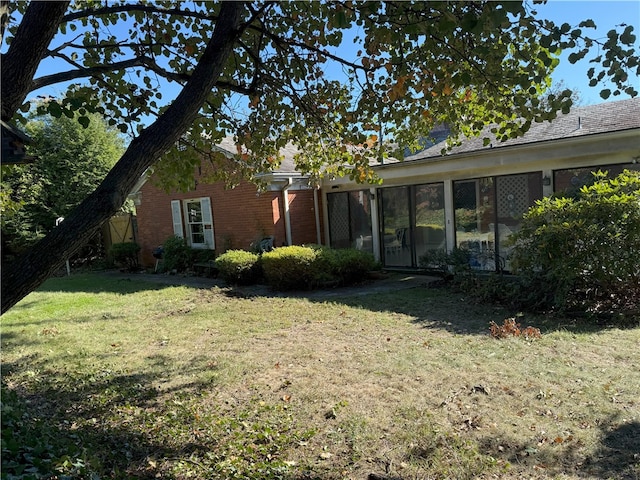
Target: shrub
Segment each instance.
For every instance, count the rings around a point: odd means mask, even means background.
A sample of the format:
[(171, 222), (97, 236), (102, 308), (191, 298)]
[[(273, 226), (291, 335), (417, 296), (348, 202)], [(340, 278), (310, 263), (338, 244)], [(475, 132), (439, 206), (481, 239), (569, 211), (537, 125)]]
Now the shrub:
[(445, 275), (451, 274), (458, 275), (471, 273), (470, 261), (471, 259), (471, 253), (468, 249), (454, 248), (451, 252), (447, 252), (443, 249), (429, 250), (419, 257), (419, 266), (426, 269), (441, 273)]
[(320, 258), (327, 257), (326, 270), (329, 275), (337, 280), (340, 285), (350, 285), (361, 282), (368, 277), (368, 273), (376, 267), (375, 259), (371, 253), (355, 249), (340, 249), (336, 250), (328, 249), (321, 250)]
[(640, 173), (627, 170), (614, 179), (607, 179), (604, 172), (595, 173), (596, 183), (582, 188), (576, 198), (545, 198), (537, 202), (525, 215), (520, 230), (511, 236), (512, 247), (511, 266), (535, 291), (538, 303), (566, 311), (571, 310), (596, 312), (628, 310), (638, 312), (639, 305), (628, 302), (630, 298), (640, 299), (640, 256), (638, 252), (638, 239), (640, 235)]
[(310, 289), (317, 285), (319, 265), (315, 262), (319, 254), (319, 250), (311, 247), (301, 246), (288, 246), (275, 249), (262, 255), (262, 266), (264, 274), (268, 284), (278, 290)]
[(174, 271), (179, 272), (183, 272), (189, 270), (193, 264), (193, 250), (188, 246), (183, 238), (176, 236), (171, 236), (163, 244), (163, 269), (170, 272)]
[(372, 254), (354, 249), (333, 249), (319, 245), (306, 245), (275, 248), (272, 252), (266, 252), (261, 256), (264, 275), (269, 285), (278, 290), (309, 289), (325, 286), (348, 285), (360, 282), (368, 277), (369, 272), (378, 267)]
[(216, 266), (219, 272), (219, 276), (227, 282), (231, 284), (246, 285), (257, 283), (261, 276), (260, 259), (259, 255), (242, 250), (229, 250), (216, 258)]
[(139, 269), (138, 253), (142, 249), (136, 242), (125, 242), (123, 243), (116, 243), (111, 246), (110, 250), (110, 254), (114, 262), (124, 267), (129, 271), (134, 271)]
[(203, 263), (216, 260), (216, 255), (214, 250), (208, 249), (191, 249), (192, 259), (194, 263)]

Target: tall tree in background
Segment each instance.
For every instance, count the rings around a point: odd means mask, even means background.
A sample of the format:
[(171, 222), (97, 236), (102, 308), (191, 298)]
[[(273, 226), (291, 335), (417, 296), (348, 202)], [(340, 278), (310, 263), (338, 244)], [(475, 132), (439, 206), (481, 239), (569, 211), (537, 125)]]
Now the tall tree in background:
[[(548, 86), (561, 49), (570, 49), (572, 63), (589, 55), (594, 67), (588, 72), (593, 85), (603, 84), (602, 95), (637, 94), (632, 81), (640, 72), (640, 64), (633, 48), (636, 40), (631, 26), (612, 32), (600, 43), (584, 33), (595, 24), (588, 19), (576, 26), (556, 25), (537, 16), (526, 2), (404, 2), (154, 2), (81, 2), (19, 2), (8, 17), (4, 33), (9, 46), (2, 58), (2, 120), (15, 120), (30, 92), (60, 82), (74, 82), (64, 99), (47, 103), (47, 111), (57, 117), (71, 111), (81, 111), (80, 121), (86, 123), (85, 111), (102, 113), (122, 130), (132, 133), (133, 141), (100, 186), (57, 228), (17, 261), (2, 268), (2, 312), (35, 288), (120, 207), (139, 176), (162, 157), (161, 169), (172, 177), (191, 174), (193, 165), (203, 155), (213, 162), (221, 179), (277, 167), (279, 148), (291, 141), (304, 153), (297, 160), (301, 171), (347, 174), (360, 181), (373, 180), (368, 161), (385, 157), (384, 139), (411, 146), (440, 122), (449, 124), (454, 135), (476, 135), (487, 123), (498, 123), (497, 135), (503, 139), (524, 133), (534, 121), (552, 120), (558, 112), (570, 110), (570, 91), (538, 100)], [(239, 147), (235, 163), (211, 153), (211, 144), (228, 135), (235, 135)], [(56, 73), (34, 78), (41, 61), (52, 59), (60, 62)], [(180, 93), (165, 95), (172, 84)]]
[[(90, 121), (85, 127), (79, 123), (76, 116), (52, 117), (48, 115), (31, 118), (24, 129), (33, 140), (31, 152), (37, 159), (33, 164), (11, 166), (2, 176), (2, 190), (11, 192), (10, 198), (3, 199), (3, 220), (2, 224), (3, 260), (9, 254), (18, 252), (53, 229), (57, 218), (66, 216), (99, 185), (124, 152), (124, 141), (118, 130), (108, 125), (99, 114), (87, 114)], [(16, 203), (20, 206), (5, 215), (4, 201)]]

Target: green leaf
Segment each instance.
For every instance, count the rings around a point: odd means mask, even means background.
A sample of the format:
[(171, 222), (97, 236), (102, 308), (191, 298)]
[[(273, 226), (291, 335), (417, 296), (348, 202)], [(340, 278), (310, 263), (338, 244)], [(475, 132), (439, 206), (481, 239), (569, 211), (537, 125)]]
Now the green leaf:
[(90, 121), (89, 117), (85, 116), (80, 116), (78, 119), (78, 121), (85, 129), (89, 127)]
[(633, 26), (627, 26), (624, 31), (620, 36), (619, 38), (621, 42), (627, 45), (633, 45), (635, 42), (637, 37), (632, 33), (633, 31)]
[(606, 100), (607, 99), (609, 98), (611, 94), (611, 90), (609, 89), (603, 89), (600, 93), (600, 97)]
[(50, 115), (51, 115), (55, 118), (60, 118), (62, 115), (62, 110), (60, 105), (55, 101), (52, 101), (48, 103), (47, 109)]
[(584, 28), (596, 28), (596, 25), (594, 21), (590, 19), (587, 19), (587, 20), (580, 22), (579, 27)]

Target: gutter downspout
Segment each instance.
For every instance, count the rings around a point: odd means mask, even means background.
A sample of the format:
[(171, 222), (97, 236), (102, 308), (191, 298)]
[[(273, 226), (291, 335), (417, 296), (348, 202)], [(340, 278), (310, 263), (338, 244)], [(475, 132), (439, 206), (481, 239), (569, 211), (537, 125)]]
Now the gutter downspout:
[(293, 180), (290, 176), (282, 190), (283, 195), (285, 228), (286, 242), (287, 245), (292, 245), (291, 221), (290, 216), (289, 204), (288, 191), (293, 184)]
[(318, 188), (314, 188), (313, 192), (314, 208), (315, 217), (316, 235), (316, 243), (321, 246), (321, 240), (320, 217), (319, 211), (318, 192)]

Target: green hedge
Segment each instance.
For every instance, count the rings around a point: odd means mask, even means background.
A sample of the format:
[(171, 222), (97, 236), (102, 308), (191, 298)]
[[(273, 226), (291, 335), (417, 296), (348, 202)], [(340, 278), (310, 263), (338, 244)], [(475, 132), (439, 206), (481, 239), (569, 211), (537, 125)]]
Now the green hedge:
[(242, 285), (256, 284), (261, 277), (261, 268), (260, 257), (258, 254), (242, 250), (229, 250), (221, 255), (216, 259), (216, 266), (219, 272), (218, 275), (228, 283)]
[(265, 277), (269, 285), (278, 290), (312, 289), (323, 286), (349, 285), (360, 282), (368, 278), (368, 272), (376, 268), (376, 263), (372, 254), (354, 249), (342, 249), (338, 250), (316, 245), (309, 246), (293, 246), (277, 248), (262, 255), (262, 265)]
[(369, 272), (377, 268), (375, 260), (371, 253), (354, 249), (336, 249), (322, 248), (318, 253), (319, 268), (333, 279), (339, 284), (345, 286), (361, 282), (368, 277)]
[(262, 256), (262, 266), (265, 277), (269, 285), (278, 290), (284, 290), (309, 289), (313, 288), (317, 285), (319, 274), (317, 270), (319, 266), (316, 262), (318, 255), (318, 251), (310, 247), (298, 246), (288, 246), (277, 248), (269, 252), (265, 252)]

